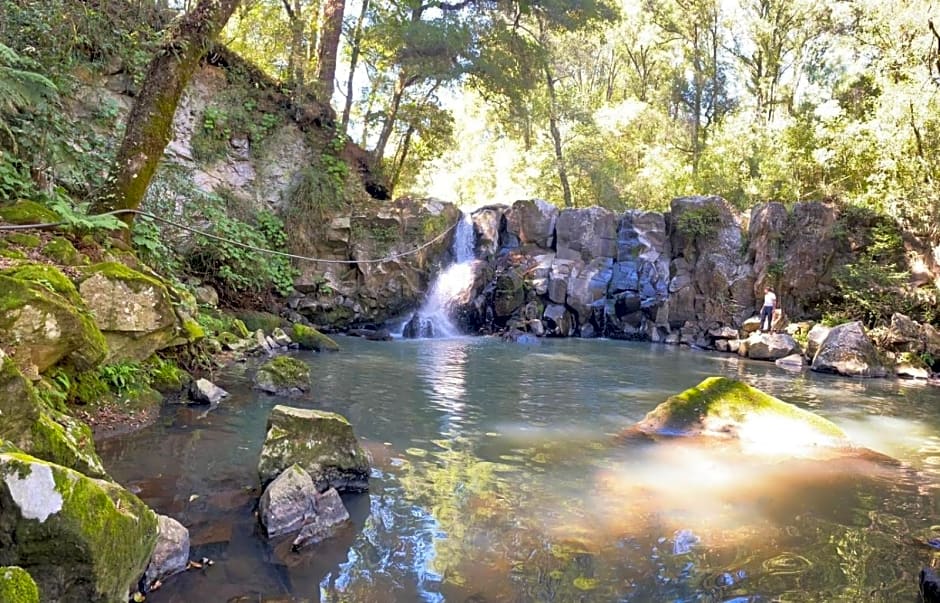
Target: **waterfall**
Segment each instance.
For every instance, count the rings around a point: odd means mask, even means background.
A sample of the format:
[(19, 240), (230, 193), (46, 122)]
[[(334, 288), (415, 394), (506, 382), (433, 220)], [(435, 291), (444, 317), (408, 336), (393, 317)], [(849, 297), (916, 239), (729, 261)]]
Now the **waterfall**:
[(404, 327), (402, 336), (410, 338), (442, 337), (446, 338), (461, 336), (460, 332), (450, 316), (450, 311), (454, 300), (466, 293), (473, 281), (473, 269), (475, 237), (471, 215), (464, 213), (456, 228), (452, 251), (454, 262), (445, 268), (435, 279), (423, 304)]

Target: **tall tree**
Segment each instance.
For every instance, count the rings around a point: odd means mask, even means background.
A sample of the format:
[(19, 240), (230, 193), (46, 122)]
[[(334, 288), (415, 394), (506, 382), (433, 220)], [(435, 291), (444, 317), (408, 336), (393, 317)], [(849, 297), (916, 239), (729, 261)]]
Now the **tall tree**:
[[(120, 209), (137, 209), (142, 201), (167, 144), (171, 138), (174, 115), (181, 96), (200, 60), (227, 22), (241, 0), (199, 0), (198, 4), (178, 21), (151, 61), (147, 73), (128, 118), (123, 139), (115, 160), (109, 184), (94, 204), (93, 209), (99, 212)], [(125, 214), (122, 219), (130, 225), (133, 220), (133, 214)]]
[(323, 4), (317, 48), (316, 97), (325, 105), (329, 105), (334, 91), (338, 48), (342, 30), (343, 16), (345, 8), (345, 0), (325, 0)]

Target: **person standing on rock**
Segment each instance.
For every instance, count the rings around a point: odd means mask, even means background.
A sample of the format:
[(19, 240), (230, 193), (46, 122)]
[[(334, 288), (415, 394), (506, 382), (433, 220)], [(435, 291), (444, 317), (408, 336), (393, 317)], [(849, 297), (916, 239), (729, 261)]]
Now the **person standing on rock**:
[[(777, 298), (771, 286), (765, 286), (764, 291), (764, 298), (763, 305), (760, 312), (760, 328), (762, 332), (772, 331), (772, 327), (774, 318), (774, 314), (777, 304)], [(764, 326), (766, 318), (766, 330)]]

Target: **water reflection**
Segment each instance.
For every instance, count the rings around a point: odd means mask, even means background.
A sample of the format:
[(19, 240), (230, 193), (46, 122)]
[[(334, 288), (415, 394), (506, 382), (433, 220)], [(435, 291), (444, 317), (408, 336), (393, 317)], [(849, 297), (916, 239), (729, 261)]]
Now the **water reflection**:
[[(260, 537), (251, 511), (257, 488), (256, 464), (268, 411), (278, 400), (226, 381), (234, 399), (202, 418), (181, 410), (169, 411), (153, 430), (106, 443), (101, 452), (114, 477), (133, 476), (144, 500), (190, 527), (197, 554), (208, 554), (219, 561), (211, 572), (176, 577), (147, 599), (155, 602), (224, 601), (237, 595), (329, 601), (785, 601), (914, 600), (914, 575), (931, 554), (916, 544), (940, 535), (936, 485), (940, 474), (940, 439), (934, 390), (884, 381), (847, 380), (809, 373), (788, 374), (769, 364), (657, 346), (599, 341), (546, 341), (536, 348), (470, 338), (382, 343), (342, 339), (343, 353), (308, 357), (316, 377), (314, 395), (290, 403), (338, 411), (349, 418), (375, 461), (371, 493), (345, 499), (355, 520), (350, 529), (299, 557)], [(667, 397), (714, 374), (733, 376), (835, 421), (860, 443), (902, 459), (901, 467), (848, 456), (821, 461), (771, 454), (753, 456), (734, 448), (693, 446), (688, 443), (615, 445), (613, 436)]]

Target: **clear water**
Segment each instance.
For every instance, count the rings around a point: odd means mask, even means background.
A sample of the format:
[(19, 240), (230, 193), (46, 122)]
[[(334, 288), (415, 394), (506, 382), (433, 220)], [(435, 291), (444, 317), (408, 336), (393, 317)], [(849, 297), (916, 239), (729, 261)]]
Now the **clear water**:
[[(158, 511), (175, 517), (191, 530), (193, 557), (210, 556), (216, 565), (176, 576), (147, 598), (152, 603), (218, 601), (337, 601), (352, 602), (473, 601), (915, 601), (917, 573), (936, 553), (925, 541), (940, 535), (937, 484), (940, 479), (940, 391), (928, 386), (882, 380), (861, 381), (811, 374), (789, 374), (769, 364), (657, 345), (595, 340), (546, 340), (540, 346), (521, 346), (483, 338), (374, 342), (341, 338), (342, 353), (300, 356), (313, 368), (314, 392), (307, 399), (280, 399), (250, 390), (243, 367), (215, 377), (234, 395), (215, 409), (168, 407), (155, 426), (98, 446), (110, 472)], [(258, 495), (256, 467), (269, 410), (277, 402), (333, 410), (347, 416), (375, 461), (370, 493), (345, 497), (353, 522), (334, 538), (298, 554), (289, 552), (289, 538), (268, 543), (259, 532), (252, 508)], [(724, 449), (696, 449), (680, 444), (628, 445), (612, 437), (669, 396), (715, 374), (733, 376), (835, 421), (861, 443), (905, 461), (901, 467), (846, 461), (817, 462), (771, 457), (751, 458)]]

